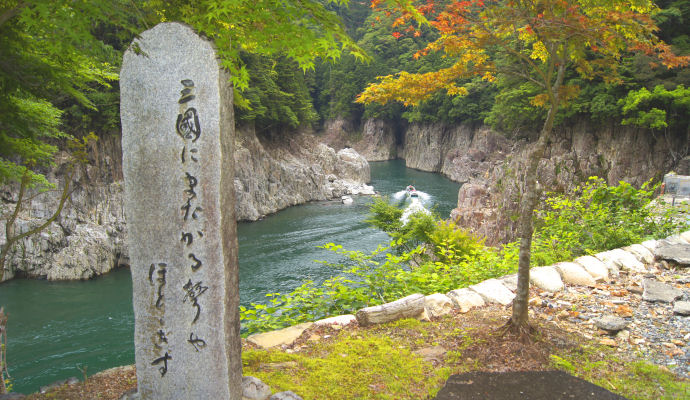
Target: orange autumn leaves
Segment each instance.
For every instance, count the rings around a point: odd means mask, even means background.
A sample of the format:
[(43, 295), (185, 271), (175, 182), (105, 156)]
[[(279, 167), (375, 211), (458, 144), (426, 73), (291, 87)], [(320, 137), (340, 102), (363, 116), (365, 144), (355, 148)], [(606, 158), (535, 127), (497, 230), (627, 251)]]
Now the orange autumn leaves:
[[(379, 78), (379, 82), (369, 86), (356, 100), (361, 103), (398, 101), (408, 105), (416, 105), (437, 91), (444, 90), (450, 95), (462, 95), (467, 92), (458, 82), (463, 79), (478, 76), (491, 81), (499, 74), (508, 74), (533, 83), (542, 88), (543, 92), (531, 101), (536, 105), (550, 106), (560, 92), (564, 101), (577, 96), (578, 87), (554, 88), (557, 68), (561, 65), (574, 69), (582, 78), (600, 77), (608, 81), (617, 81), (618, 75), (617, 66), (622, 56), (634, 52), (642, 52), (656, 57), (660, 63), (670, 68), (688, 65), (689, 58), (676, 56), (668, 45), (655, 37), (656, 27), (650, 16), (658, 9), (650, 0), (585, 0), (574, 1), (558, 0), (518, 1), (509, 0), (499, 1), (467, 0), (451, 2), (440, 12), (434, 11), (434, 2), (427, 1), (415, 8), (418, 14), (424, 14), (430, 19), (429, 24), (438, 32), (439, 37), (414, 56), (419, 57), (432, 52), (440, 52), (456, 61), (451, 67), (421, 74), (402, 73)], [(420, 19), (409, 8), (414, 4), (399, 0), (389, 0), (386, 4), (395, 11), (407, 6), (395, 21), (394, 26), (401, 26)], [(392, 33), (397, 39), (410, 32), (417, 35), (419, 30), (409, 27), (402, 32)], [(381, 7), (383, 0), (374, 0), (373, 7)]]

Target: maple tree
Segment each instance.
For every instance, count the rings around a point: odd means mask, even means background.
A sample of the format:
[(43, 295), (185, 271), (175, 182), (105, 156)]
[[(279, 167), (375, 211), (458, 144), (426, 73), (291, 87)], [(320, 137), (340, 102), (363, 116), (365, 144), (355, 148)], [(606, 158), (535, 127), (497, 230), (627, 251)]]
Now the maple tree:
[[(538, 198), (537, 185), (537, 169), (547, 147), (553, 128), (556, 114), (561, 106), (578, 95), (579, 87), (564, 83), (567, 72), (574, 72), (587, 79), (600, 78), (613, 84), (620, 79), (618, 69), (622, 57), (635, 51), (654, 57), (654, 63), (670, 68), (688, 65), (689, 58), (675, 55), (668, 45), (656, 37), (657, 28), (652, 17), (659, 9), (649, 0), (543, 0), (531, 1), (509, 0), (473, 0), (453, 1), (440, 11), (435, 11), (433, 0), (429, 0), (412, 11), (404, 0), (389, 0), (385, 5), (397, 9), (399, 16), (393, 24), (401, 28), (394, 36), (415, 35), (417, 31), (409, 25), (412, 20), (427, 22), (438, 31), (439, 37), (414, 56), (421, 57), (432, 52), (441, 52), (455, 61), (449, 67), (426, 73), (400, 73), (379, 78), (378, 82), (367, 87), (356, 100), (362, 103), (395, 101), (414, 106), (441, 90), (452, 96), (467, 95), (468, 89), (461, 84), (461, 80), (478, 76), (489, 83), (507, 75), (521, 83), (528, 82), (537, 86), (540, 92), (530, 100), (547, 113), (537, 141), (533, 144), (524, 173), (523, 189), (518, 226), (520, 241), (518, 284), (512, 315), (507, 327), (520, 334), (529, 329), (527, 308), (531, 246), (533, 230), (532, 217)], [(372, 0), (372, 7), (383, 6), (382, 0)], [(419, 19), (422, 14), (428, 16), (428, 20)]]

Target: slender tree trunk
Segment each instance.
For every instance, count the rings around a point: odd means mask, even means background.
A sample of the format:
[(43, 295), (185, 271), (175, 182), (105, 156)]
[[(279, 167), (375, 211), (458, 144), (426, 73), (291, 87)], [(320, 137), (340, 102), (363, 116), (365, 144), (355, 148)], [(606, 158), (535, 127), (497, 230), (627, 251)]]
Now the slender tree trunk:
[(533, 232), (533, 216), (539, 196), (536, 186), (538, 165), (544, 154), (552, 132), (556, 113), (559, 106), (559, 90), (563, 80), (565, 71), (564, 62), (558, 68), (558, 74), (555, 82), (551, 88), (551, 105), (538, 140), (529, 156), (527, 169), (525, 173), (523, 194), (518, 223), (518, 230), (520, 241), (518, 268), (518, 282), (516, 294), (513, 304), (513, 312), (508, 326), (515, 333), (522, 334), (528, 332), (528, 304), (530, 277), (529, 277), (531, 258), (531, 248)]
[(40, 225), (21, 234), (14, 235), (14, 224), (23, 205), (24, 200), (24, 196), (30, 180), (28, 172), (22, 177), (18, 199), (13, 212), (7, 220), (5, 229), (6, 241), (4, 245), (0, 248), (0, 282), (2, 282), (4, 276), (6, 259), (8, 254), (11, 249), (18, 241), (41, 231), (47, 227), (58, 218), (66, 202), (70, 195), (70, 187), (77, 167), (73, 164), (69, 173), (65, 180), (57, 209), (51, 216)]

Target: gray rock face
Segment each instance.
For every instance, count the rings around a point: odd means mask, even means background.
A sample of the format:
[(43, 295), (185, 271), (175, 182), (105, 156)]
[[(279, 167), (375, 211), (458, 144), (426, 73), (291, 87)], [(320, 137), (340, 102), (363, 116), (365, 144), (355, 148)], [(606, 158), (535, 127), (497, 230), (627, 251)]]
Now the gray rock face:
[(235, 156), (236, 174), (234, 186), (237, 199), (236, 212), (238, 220), (255, 220), (288, 207), (310, 201), (338, 198), (344, 195), (363, 192), (370, 177), (369, 165), (366, 160), (352, 149), (345, 149), (338, 152), (324, 144), (318, 143), (314, 136), (306, 134), (296, 134), (277, 140), (260, 139), (250, 126), (238, 129)]
[(623, 329), (629, 325), (629, 322), (622, 318), (617, 316), (607, 315), (600, 318), (594, 320), (596, 326), (601, 329), (613, 332), (619, 331)]
[(682, 291), (664, 283), (659, 282), (653, 279), (644, 279), (643, 286), (644, 291), (642, 296), (643, 300), (651, 302), (663, 302), (670, 303), (683, 296), (683, 292)]
[(266, 400), (271, 396), (272, 392), (269, 386), (257, 378), (250, 376), (244, 376), (242, 379), (242, 400)]
[[(93, 164), (93, 168), (79, 169), (71, 185), (74, 190), (58, 219), (41, 232), (24, 239), (9, 252), (6, 267), (10, 268), (4, 275), (3, 280), (11, 279), (16, 274), (32, 278), (63, 279), (88, 279), (109, 271), (118, 266), (128, 264), (128, 257), (125, 241), (125, 224), (122, 203), (122, 183), (108, 183), (103, 181), (114, 178), (106, 166)], [(25, 232), (41, 223), (55, 211), (59, 200), (55, 192), (48, 192), (32, 199), (20, 214), (15, 226), (16, 233)], [(112, 157), (119, 156), (119, 144), (115, 146), (107, 137), (97, 145), (94, 154), (98, 156), (101, 162), (105, 159), (112, 165)], [(46, 176), (60, 188), (62, 177), (56, 176), (56, 172), (64, 169), (65, 156), (62, 154), (57, 157), (58, 166)], [(0, 221), (0, 245), (5, 243), (5, 221)], [(8, 206), (15, 206), (11, 202)]]
[(655, 253), (658, 258), (664, 260), (669, 260), (679, 264), (682, 266), (686, 267), (690, 266), (690, 244), (662, 244), (657, 248)]
[(143, 33), (134, 41), (146, 56), (131, 50), (125, 51), (120, 79), (125, 208), (128, 221), (128, 243), (130, 251), (135, 321), (135, 352), (138, 392), (142, 399), (187, 399), (192, 398), (239, 399), (241, 395), (241, 368), (239, 326), (239, 295), (236, 226), (234, 212), (233, 170), (234, 122), (232, 111), (232, 90), (228, 77), (220, 67), (212, 44), (196, 35), (190, 27), (177, 23), (162, 23)]

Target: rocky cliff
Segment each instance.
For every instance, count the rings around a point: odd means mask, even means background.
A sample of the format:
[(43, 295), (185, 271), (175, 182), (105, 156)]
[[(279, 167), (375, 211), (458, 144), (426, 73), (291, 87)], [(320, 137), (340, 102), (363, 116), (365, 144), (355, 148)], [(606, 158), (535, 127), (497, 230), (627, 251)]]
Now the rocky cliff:
[[(128, 265), (128, 254), (126, 246), (126, 225), (124, 212), (120, 136), (116, 133), (101, 138), (92, 149), (90, 164), (75, 174), (70, 198), (59, 218), (43, 231), (22, 241), (11, 250), (5, 267), (4, 280), (19, 276), (54, 280), (87, 279), (107, 272), (120, 265)], [(308, 133), (286, 134), (279, 137), (257, 135), (251, 127), (237, 129), (235, 161), (236, 177), (234, 184), (237, 196), (236, 211), (239, 220), (255, 220), (289, 206), (315, 200), (325, 200), (348, 194), (373, 194), (373, 188), (365, 184), (370, 179), (368, 162), (353, 149), (344, 149), (338, 152), (321, 143)], [(59, 192), (48, 192), (32, 199), (17, 219), (15, 232), (24, 232), (50, 216), (58, 203)], [(65, 153), (58, 155), (55, 169), (46, 172), (52, 182), (62, 181), (67, 158)], [(6, 187), (1, 190), (3, 214), (15, 206), (17, 189)], [(0, 245), (5, 244), (4, 221), (0, 221)]]
[[(402, 142), (395, 152), (387, 152), (389, 159), (399, 157), (404, 158), (408, 167), (443, 174), (453, 180), (464, 184), (459, 191), (458, 206), (451, 215), (458, 223), (486, 237), (489, 243), (505, 242), (515, 237), (514, 217), (517, 213), (521, 194), (522, 173), (525, 169), (530, 143), (524, 139), (509, 139), (485, 126), (432, 124), (410, 124), (397, 133), (392, 125), (381, 121), (367, 121), (362, 126), (361, 138), (338, 125), (328, 125), (333, 129), (325, 135), (336, 146), (344, 143), (335, 139), (338, 135), (348, 138), (347, 145), (356, 148), (373, 143), (379, 150), (386, 147), (380, 143)], [(557, 128), (548, 151), (539, 168), (539, 184), (542, 191), (566, 191), (591, 176), (599, 176), (614, 184), (622, 180), (638, 186), (652, 178), (658, 180), (667, 172), (674, 169), (679, 173), (689, 173), (690, 131), (680, 135), (655, 135), (645, 130), (613, 124), (595, 125), (585, 121)]]

